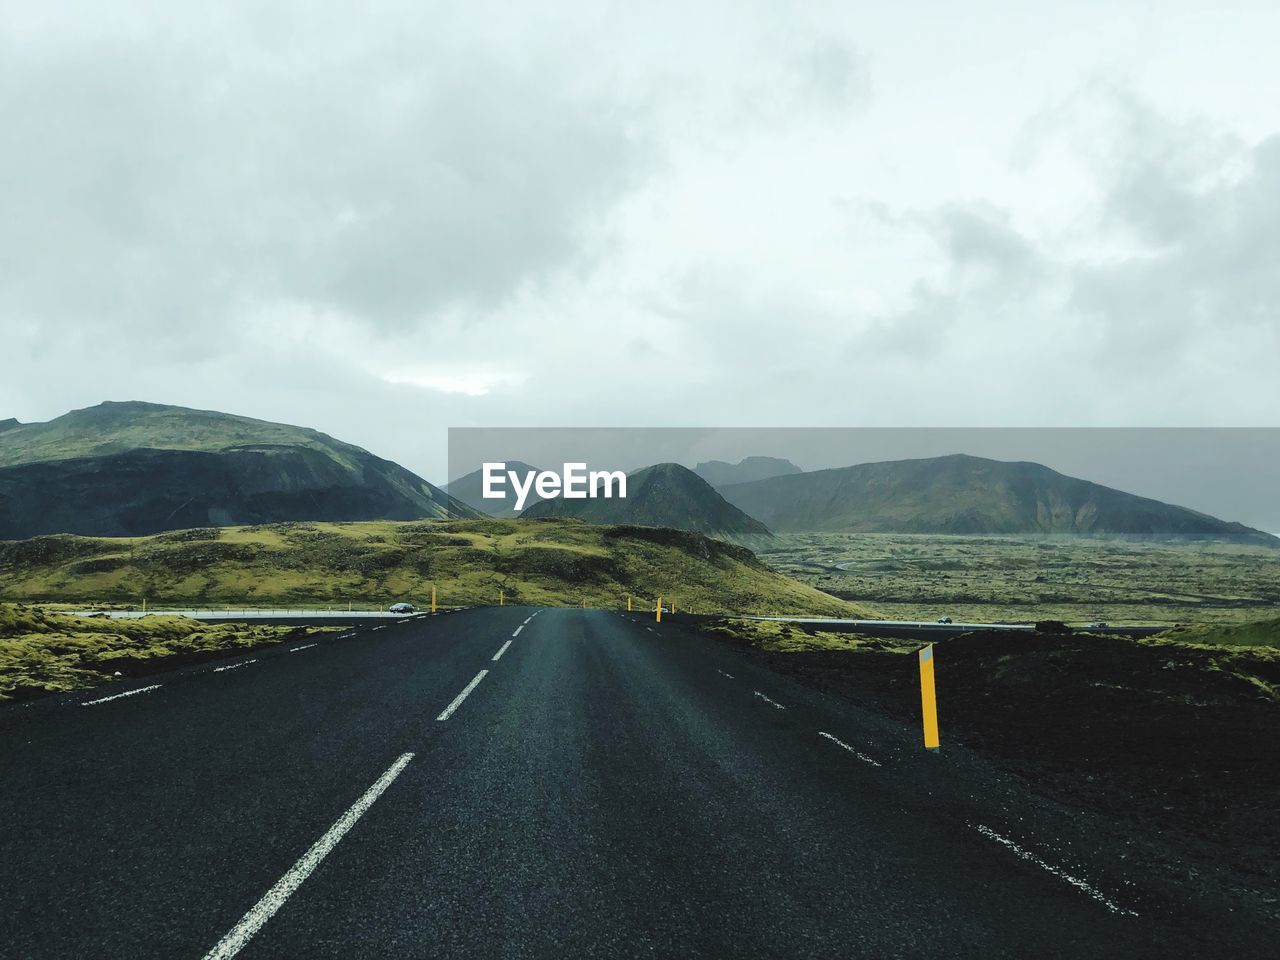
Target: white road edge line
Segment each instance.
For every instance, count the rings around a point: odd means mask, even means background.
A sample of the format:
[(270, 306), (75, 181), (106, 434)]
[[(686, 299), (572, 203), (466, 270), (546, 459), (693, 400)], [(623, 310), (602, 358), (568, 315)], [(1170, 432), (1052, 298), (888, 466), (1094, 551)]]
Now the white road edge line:
[(511, 645), (513, 641), (509, 639), (501, 646), (491, 659), (495, 662), (499, 660), (501, 657)]
[(483, 679), (487, 675), (488, 669), (479, 672), (475, 677), (437, 718), (437, 721), (446, 721)]
[(286, 873), (205, 956), (204, 960), (228, 960), (236, 955), (296, 890), (358, 820), (396, 778), (413, 757), (414, 753), (405, 753), (372, 785)]
[(292, 648), (290, 648), (288, 652), (297, 652), (311, 648), (317, 646), (317, 643), (312, 643)]
[(234, 664), (213, 668), (213, 672), (223, 672), (235, 669), (258, 662), (256, 659), (249, 660)]
[(512, 637), (514, 638), (518, 636), (520, 632), (524, 629), (524, 624), (522, 624), (513, 632)]
[(1060, 868), (1053, 866), (1011, 840), (999, 834), (987, 826), (980, 824), (970, 824), (976, 831), (1011, 850), (1016, 856), (1045, 870), (1054, 876), (1072, 885), (1103, 905), (1109, 911), (1118, 915), (1138, 917), (1135, 911), (1119, 906), (1087, 882), (1068, 873)]
[(82, 702), (80, 706), (88, 706), (95, 705), (138, 694), (158, 689), (163, 685), (160, 684), (154, 684), (130, 690), (98, 699)]
[(859, 759), (875, 767), (882, 767), (880, 763), (869, 756), (857, 750), (830, 733), (823, 731), (819, 731), (819, 735), (830, 740)]
[(760, 698), (770, 705), (780, 710), (785, 710), (786, 708), (781, 704), (773, 700), (760, 691), (757, 690), (753, 691), (754, 695)]

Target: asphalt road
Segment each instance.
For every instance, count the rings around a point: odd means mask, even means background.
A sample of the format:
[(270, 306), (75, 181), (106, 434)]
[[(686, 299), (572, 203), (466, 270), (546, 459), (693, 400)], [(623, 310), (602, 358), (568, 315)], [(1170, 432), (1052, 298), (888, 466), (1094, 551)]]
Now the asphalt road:
[(1062, 957), (1273, 956), (1273, 930), (1239, 905), (1205, 898), (1135, 857), (1101, 825), (1046, 804), (960, 749), (937, 754), (921, 751), (917, 731), (808, 689), (679, 624), (601, 611), (507, 607), (420, 618), (249, 654), (214, 664), (0, 712), (0, 956), (17, 958), (626, 957)]

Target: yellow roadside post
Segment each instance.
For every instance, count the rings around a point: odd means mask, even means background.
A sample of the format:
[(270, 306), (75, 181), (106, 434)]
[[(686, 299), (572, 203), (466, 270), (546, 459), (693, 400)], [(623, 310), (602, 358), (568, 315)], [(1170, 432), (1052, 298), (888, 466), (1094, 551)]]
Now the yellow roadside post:
[(924, 744), (926, 749), (935, 751), (940, 749), (940, 741), (935, 690), (934, 646), (930, 644), (919, 650), (919, 655)]
[(627, 601), (627, 611), (630, 612), (632, 611), (632, 597), (628, 594)]
[(662, 610), (662, 598), (658, 596), (655, 609), (656, 622), (661, 622)]
[(431, 611), (433, 614), (437, 612), (436, 589), (433, 585), (431, 592)]
[(670, 612), (674, 615), (677, 611), (676, 601), (672, 598), (671, 604), (672, 608)]
[(500, 606), (504, 606), (505, 598), (505, 591), (500, 589)]

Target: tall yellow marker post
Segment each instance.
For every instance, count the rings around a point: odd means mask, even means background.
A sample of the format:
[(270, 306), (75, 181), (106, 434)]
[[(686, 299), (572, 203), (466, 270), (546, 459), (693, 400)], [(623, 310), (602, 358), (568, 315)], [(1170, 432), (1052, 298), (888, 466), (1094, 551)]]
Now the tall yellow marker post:
[(658, 596), (655, 609), (656, 621), (660, 623), (662, 614), (662, 598)]
[(627, 596), (627, 608), (628, 612), (632, 612), (632, 600), (631, 596)]
[(674, 599), (670, 602), (672, 603), (672, 608), (670, 612), (674, 614), (677, 612), (676, 607), (676, 602)]
[(927, 750), (940, 750), (940, 741), (935, 690), (934, 646), (930, 644), (919, 651), (924, 744)]
[(505, 594), (505, 590), (500, 590), (500, 606), (504, 606)]
[(437, 612), (436, 589), (433, 585), (431, 592), (431, 611), (433, 614)]

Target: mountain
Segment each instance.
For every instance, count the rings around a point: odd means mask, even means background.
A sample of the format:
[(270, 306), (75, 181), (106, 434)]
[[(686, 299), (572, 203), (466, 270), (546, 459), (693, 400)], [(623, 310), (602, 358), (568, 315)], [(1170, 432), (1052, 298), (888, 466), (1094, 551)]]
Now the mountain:
[(1172, 537), (1219, 537), (1280, 546), (1280, 539), (1245, 526), (1064, 475), (1037, 463), (999, 461), (964, 455), (951, 455), (937, 458), (881, 462), (779, 477), (719, 488), (727, 501), (779, 531), (890, 532), (969, 534), (1067, 533), (1101, 535), (1148, 535)]
[(717, 487), (738, 483), (744, 483), (767, 479), (778, 476), (802, 473), (801, 469), (787, 459), (764, 456), (751, 456), (740, 460), (736, 465), (725, 461), (713, 460), (698, 463), (694, 471), (711, 485)]
[(691, 531), (722, 537), (767, 536), (770, 532), (765, 526), (724, 500), (709, 483), (687, 468), (675, 463), (663, 463), (641, 469), (627, 476), (627, 498), (548, 499), (525, 509), (521, 517), (576, 517), (592, 523), (607, 524), (634, 524)]
[[(443, 488), (448, 494), (480, 513), (493, 516), (512, 517), (516, 515), (512, 506), (516, 500), (509, 481), (500, 488), (508, 495), (502, 499), (486, 499), (482, 496), (483, 488), (483, 470), (478, 469), (452, 481)], [(526, 476), (529, 472), (538, 473), (540, 469), (518, 460), (505, 461), (507, 471), (514, 471), (522, 476)], [(530, 505), (538, 500), (532, 489), (528, 496)]]
[(0, 431), (0, 540), (63, 532), (102, 536), (133, 536), (180, 528), (300, 520), (413, 519), (477, 514), (401, 466), (314, 430), (214, 412), (140, 402), (108, 402), (43, 423), (10, 425)]

